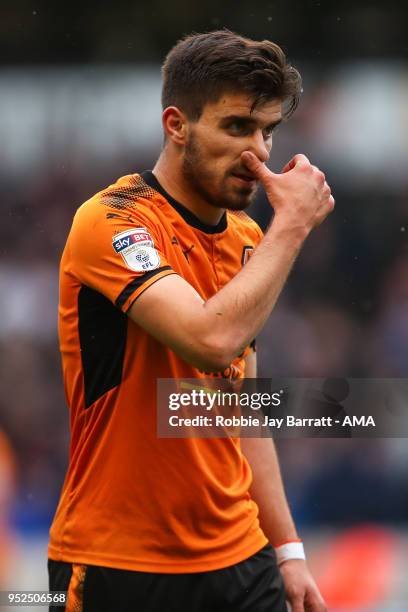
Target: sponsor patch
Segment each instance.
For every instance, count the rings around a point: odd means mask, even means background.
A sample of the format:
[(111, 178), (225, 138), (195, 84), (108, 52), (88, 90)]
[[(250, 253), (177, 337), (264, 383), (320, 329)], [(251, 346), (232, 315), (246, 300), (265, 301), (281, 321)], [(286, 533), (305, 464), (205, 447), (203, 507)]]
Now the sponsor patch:
[(158, 268), (160, 264), (160, 257), (154, 246), (153, 238), (145, 228), (135, 228), (130, 230), (126, 230), (114, 236), (112, 240), (112, 246), (116, 253), (121, 255), (126, 265), (132, 270), (139, 272), (147, 271)]

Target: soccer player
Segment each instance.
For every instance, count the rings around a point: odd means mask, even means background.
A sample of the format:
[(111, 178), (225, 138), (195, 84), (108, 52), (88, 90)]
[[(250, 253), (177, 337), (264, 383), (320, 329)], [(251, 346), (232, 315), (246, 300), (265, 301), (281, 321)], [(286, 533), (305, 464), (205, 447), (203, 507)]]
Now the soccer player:
[[(253, 341), (272, 310), (293, 263), (307, 236), (333, 209), (334, 201), (323, 173), (299, 153), (277, 175), (265, 167), (271, 150), (273, 129), (296, 108), (300, 92), (300, 78), (276, 43), (252, 41), (226, 30), (188, 36), (169, 52), (163, 67), (163, 112), (164, 146), (153, 171), (123, 177), (79, 207), (62, 256), (59, 325), (65, 389), (70, 410), (71, 440), (69, 467), (51, 532), (49, 551), (50, 589), (68, 590), (67, 610), (95, 611), (284, 612), (287, 598), (294, 612), (325, 610), (323, 600), (310, 574), (285, 496), (272, 439), (159, 439), (156, 435), (156, 378), (201, 378), (208, 372), (227, 377), (257, 376)], [(274, 220), (265, 235), (243, 211), (251, 202), (261, 182), (274, 211)]]

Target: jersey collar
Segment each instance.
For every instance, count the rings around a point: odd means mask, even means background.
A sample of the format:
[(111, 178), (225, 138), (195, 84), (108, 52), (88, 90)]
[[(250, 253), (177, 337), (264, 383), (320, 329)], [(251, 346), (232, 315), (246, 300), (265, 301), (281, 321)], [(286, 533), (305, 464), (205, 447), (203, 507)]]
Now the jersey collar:
[(141, 173), (141, 176), (146, 183), (162, 195), (182, 217), (186, 222), (189, 225), (207, 234), (215, 234), (223, 232), (227, 227), (227, 216), (225, 211), (217, 225), (209, 225), (204, 223), (195, 215), (191, 211), (174, 199), (171, 195), (167, 193), (158, 181), (156, 177), (152, 172), (148, 170)]

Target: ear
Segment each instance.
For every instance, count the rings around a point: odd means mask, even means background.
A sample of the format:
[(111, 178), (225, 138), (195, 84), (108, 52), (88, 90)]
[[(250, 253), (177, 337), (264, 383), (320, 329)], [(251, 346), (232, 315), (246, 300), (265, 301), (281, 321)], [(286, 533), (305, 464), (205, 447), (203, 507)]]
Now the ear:
[(168, 139), (172, 140), (176, 145), (184, 145), (186, 141), (187, 129), (187, 119), (185, 115), (181, 110), (174, 106), (170, 106), (163, 111), (162, 118), (163, 129)]

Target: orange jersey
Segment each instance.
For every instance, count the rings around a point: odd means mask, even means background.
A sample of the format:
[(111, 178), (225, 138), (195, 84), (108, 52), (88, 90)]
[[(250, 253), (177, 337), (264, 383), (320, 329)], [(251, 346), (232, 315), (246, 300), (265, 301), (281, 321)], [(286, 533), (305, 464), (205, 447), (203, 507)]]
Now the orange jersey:
[[(165, 192), (152, 173), (124, 177), (82, 205), (77, 211), (61, 261), (59, 327), (65, 390), (70, 412), (71, 438), (69, 467), (51, 530), (49, 553), (50, 559), (149, 572), (200, 572), (226, 567), (241, 561), (261, 549), (267, 541), (258, 523), (258, 509), (248, 492), (251, 482), (251, 472), (237, 439), (159, 439), (156, 435), (156, 378), (202, 378), (204, 374), (187, 363), (132, 321), (126, 314), (133, 303), (151, 284), (170, 274), (179, 274), (206, 300), (222, 288), (240, 269), (261, 238), (261, 229), (244, 213), (225, 213), (217, 226), (207, 226)], [(248, 350), (221, 376), (244, 376), (244, 358)]]

